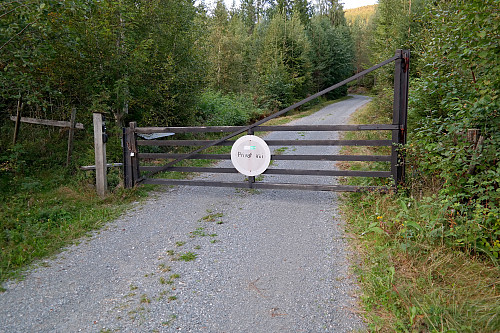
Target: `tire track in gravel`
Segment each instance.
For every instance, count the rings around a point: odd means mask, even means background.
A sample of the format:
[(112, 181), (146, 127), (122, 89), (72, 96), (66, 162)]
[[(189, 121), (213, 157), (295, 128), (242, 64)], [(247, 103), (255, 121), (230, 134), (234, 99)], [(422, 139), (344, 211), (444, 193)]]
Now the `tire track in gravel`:
[[(254, 191), (225, 188), (177, 187), (166, 189), (127, 213), (104, 230), (95, 233), (93, 237), (69, 249), (28, 274), (25, 280), (8, 282), (3, 286), (8, 290), (0, 295), (0, 332), (348, 332), (365, 328), (360, 318), (352, 311), (356, 300), (353, 278), (349, 274), (348, 254), (334, 193), (322, 192), (271, 190)], [(333, 104), (310, 116), (296, 121), (291, 124), (344, 124), (352, 112), (369, 101), (367, 97), (355, 96), (348, 100)], [(298, 139), (324, 139), (324, 133), (313, 132), (301, 133), (270, 133), (267, 138)], [(310, 147), (287, 148), (284, 153), (335, 154), (338, 148)], [(304, 177), (269, 175), (264, 180), (276, 182), (312, 182)], [(302, 168), (301, 162), (280, 161), (271, 167)], [(242, 179), (242, 175), (208, 175), (207, 178)], [(318, 169), (332, 168), (332, 162), (310, 162)], [(320, 177), (320, 181), (332, 183), (332, 178)], [(336, 139), (338, 134), (332, 133), (327, 139)]]

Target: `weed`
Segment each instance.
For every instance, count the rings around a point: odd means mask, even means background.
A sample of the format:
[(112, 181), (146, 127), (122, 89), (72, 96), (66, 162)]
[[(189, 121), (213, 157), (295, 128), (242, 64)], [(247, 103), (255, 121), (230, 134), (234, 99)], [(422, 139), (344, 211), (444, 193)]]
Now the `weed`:
[(180, 247), (186, 244), (186, 242), (182, 241), (178, 241), (177, 243), (176, 241), (176, 246), (179, 247)]
[(143, 294), (142, 296), (141, 294), (140, 303), (144, 303), (149, 304), (151, 303), (151, 299), (147, 297), (149, 296), (145, 295), (147, 294)]
[(178, 260), (184, 261), (186, 262), (193, 261), (197, 258), (197, 254), (196, 254), (192, 252), (187, 252), (180, 255)]
[(205, 228), (201, 227), (199, 227), (194, 231), (190, 232), (191, 235), (190, 236), (191, 238), (200, 237), (204, 237), (208, 235), (205, 232)]
[(171, 301), (177, 300), (177, 296), (173, 295), (171, 296), (170, 297), (169, 295), (168, 300)]
[(163, 285), (164, 283), (165, 285), (167, 281), (164, 277), (160, 277), (159, 281), (161, 285), (162, 284)]
[(139, 289), (138, 288), (138, 287), (132, 284), (131, 284), (129, 288), (130, 288), (131, 291)]
[(166, 272), (171, 271), (171, 267), (166, 265), (165, 263), (161, 263), (158, 267), (159, 268), (161, 272), (165, 273)]
[(170, 317), (170, 319), (162, 322), (162, 326), (171, 326), (177, 317), (175, 314), (172, 314)]
[(222, 216), (223, 218), (223, 213), (217, 213), (213, 214), (210, 214), (203, 217), (198, 221), (203, 222), (214, 222), (218, 221)]

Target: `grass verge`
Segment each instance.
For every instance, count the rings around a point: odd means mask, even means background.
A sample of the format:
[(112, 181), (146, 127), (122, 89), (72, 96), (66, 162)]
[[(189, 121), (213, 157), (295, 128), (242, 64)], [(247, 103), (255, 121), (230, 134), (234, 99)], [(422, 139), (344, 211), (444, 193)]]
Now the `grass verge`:
[(84, 187), (73, 184), (57, 186), (46, 184), (49, 180), (24, 178), (14, 185), (22, 188), (25, 183), (37, 181), (37, 187), (26, 191), (14, 191), (1, 194), (0, 218), (2, 222), (2, 229), (0, 235), (0, 245), (2, 250), (0, 257), (0, 283), (10, 278), (21, 277), (21, 272), (36, 260), (50, 256), (57, 253), (64, 247), (92, 231), (101, 227), (107, 222), (116, 218), (128, 207), (130, 203), (146, 195), (147, 191), (143, 188), (138, 188), (131, 190), (116, 190), (103, 200), (96, 195), (93, 187)]
[[(359, 263), (355, 268), (362, 290), (362, 306), (370, 331), (381, 332), (500, 332), (500, 270), (489, 258), (471, 254), (467, 249), (450, 246), (445, 240), (447, 217), (433, 195), (434, 188), (427, 188), (416, 195), (410, 193), (388, 194), (366, 193), (344, 194), (342, 201), (342, 209), (354, 247), (360, 255)], [(380, 107), (373, 105), (359, 110), (354, 120), (359, 123), (386, 123), (387, 119), (379, 113)], [(379, 166), (357, 165), (361, 168), (378, 168)], [(368, 132), (348, 135), (373, 135)], [(345, 167), (351, 166), (346, 163), (340, 166)]]

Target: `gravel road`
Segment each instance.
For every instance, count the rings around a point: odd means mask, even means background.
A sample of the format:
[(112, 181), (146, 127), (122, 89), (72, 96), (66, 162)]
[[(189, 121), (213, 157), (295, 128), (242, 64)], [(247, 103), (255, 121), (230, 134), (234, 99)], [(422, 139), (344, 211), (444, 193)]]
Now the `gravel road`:
[[(354, 279), (349, 273), (349, 257), (341, 221), (338, 214), (336, 193), (276, 190), (251, 191), (228, 188), (168, 187), (143, 203), (137, 205), (104, 229), (32, 270), (23, 281), (9, 281), (3, 285), (8, 290), (0, 295), (0, 332), (270, 332), (344, 332), (361, 331), (366, 327), (354, 311), (356, 304)], [(369, 101), (367, 97), (355, 96), (350, 99), (331, 105), (308, 117), (297, 120), (291, 124), (344, 124), (352, 112)], [(309, 179), (302, 177), (278, 176), (265, 176), (265, 181), (282, 182), (321, 182), (334, 184), (335, 180), (328, 177)], [(302, 133), (282, 132), (269, 134), (266, 138), (308, 139), (325, 138), (325, 133), (311, 132)], [(283, 153), (336, 154), (337, 148), (312, 147), (287, 148)], [(279, 161), (271, 167), (304, 167), (298, 162)], [(332, 162), (309, 162), (315, 169), (332, 168)], [(328, 139), (336, 139), (337, 133), (330, 133)], [(220, 176), (205, 174), (204, 178), (215, 178)], [(224, 181), (234, 176), (224, 175)]]

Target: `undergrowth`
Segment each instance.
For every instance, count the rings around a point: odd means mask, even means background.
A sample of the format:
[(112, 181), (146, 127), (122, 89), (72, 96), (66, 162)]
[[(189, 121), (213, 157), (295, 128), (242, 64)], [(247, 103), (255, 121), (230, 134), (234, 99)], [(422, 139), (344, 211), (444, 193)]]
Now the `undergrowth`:
[[(432, 177), (418, 177), (418, 183), (411, 174), (406, 187), (397, 193), (382, 194), (376, 193), (363, 193), (347, 194), (343, 196), (343, 210), (354, 245), (361, 258), (355, 270), (359, 277), (362, 290), (362, 306), (370, 331), (385, 332), (500, 332), (500, 272), (497, 259), (489, 253), (480, 250), (471, 241), (458, 242), (455, 230), (457, 221), (439, 194), (442, 183)], [(387, 117), (380, 112), (381, 100), (375, 100), (371, 105), (359, 111), (355, 119), (359, 123), (387, 123)], [(357, 180), (365, 185), (374, 185), (374, 180)], [(358, 167), (378, 169), (381, 165), (363, 166)], [(346, 168), (350, 164), (344, 163), (340, 166)], [(371, 148), (370, 153), (379, 152)], [(471, 230), (471, 238), (475, 237)]]

